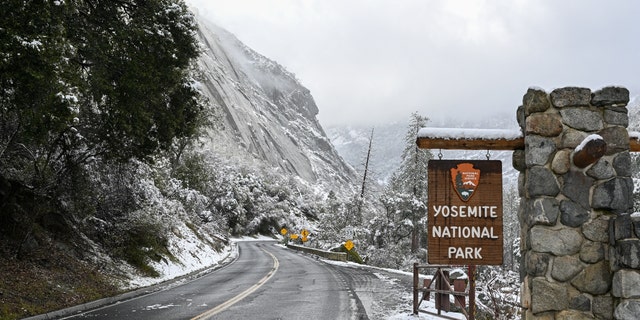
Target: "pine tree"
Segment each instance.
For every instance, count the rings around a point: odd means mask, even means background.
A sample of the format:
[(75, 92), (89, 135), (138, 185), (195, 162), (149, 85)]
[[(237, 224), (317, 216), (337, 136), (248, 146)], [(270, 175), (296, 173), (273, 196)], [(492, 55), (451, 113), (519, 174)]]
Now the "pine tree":
[(411, 251), (416, 252), (420, 246), (420, 240), (426, 227), (422, 222), (426, 217), (426, 209), (428, 189), (427, 188), (427, 169), (428, 161), (432, 158), (432, 154), (427, 150), (419, 149), (416, 144), (417, 134), (419, 130), (427, 125), (428, 119), (414, 112), (411, 117), (405, 137), (405, 147), (403, 151), (401, 165), (392, 178), (390, 190), (397, 194), (407, 194), (411, 196), (405, 200), (409, 202), (404, 206), (406, 210), (410, 210), (409, 218), (412, 222)]

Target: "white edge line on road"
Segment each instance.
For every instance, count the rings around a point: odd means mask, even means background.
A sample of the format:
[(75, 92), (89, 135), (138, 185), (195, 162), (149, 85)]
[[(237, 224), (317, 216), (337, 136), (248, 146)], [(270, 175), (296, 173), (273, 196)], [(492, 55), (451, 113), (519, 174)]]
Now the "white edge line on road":
[(262, 250), (271, 256), (273, 260), (273, 266), (269, 273), (255, 284), (246, 290), (234, 297), (221, 304), (216, 307), (205, 312), (191, 319), (192, 320), (200, 320), (207, 319), (225, 310), (254, 292), (270, 279), (276, 272), (279, 267), (279, 261), (273, 254), (263, 248)]

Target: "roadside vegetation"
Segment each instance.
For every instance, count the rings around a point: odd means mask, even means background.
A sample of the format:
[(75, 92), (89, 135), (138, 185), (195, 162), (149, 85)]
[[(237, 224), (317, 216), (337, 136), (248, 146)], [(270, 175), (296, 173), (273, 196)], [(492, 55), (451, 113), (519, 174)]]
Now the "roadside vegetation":
[(16, 319), (118, 293), (120, 284), (112, 272), (95, 263), (96, 256), (108, 255), (125, 260), (152, 277), (155, 273), (144, 261), (169, 255), (157, 222), (138, 213), (144, 200), (136, 197), (133, 187), (138, 178), (136, 170), (150, 167), (160, 159), (170, 158), (175, 168), (182, 164), (179, 155), (197, 136), (206, 123), (207, 112), (195, 85), (193, 64), (199, 53), (194, 18), (180, 0), (122, 1), (10, 1), (5, 2), (0, 17), (0, 251), (0, 319)]
[(0, 13), (0, 275), (0, 319), (18, 319), (117, 294), (126, 288), (132, 272), (141, 277), (158, 277), (154, 262), (178, 262), (170, 247), (172, 238), (181, 237), (175, 225), (183, 224), (206, 244), (219, 249), (228, 237), (257, 234), (277, 234), (284, 226), (294, 234), (304, 228), (311, 231), (309, 246), (339, 250), (348, 238), (356, 242), (356, 260), (381, 267), (409, 270), (413, 262), (426, 260), (426, 163), (433, 155), (415, 146), (415, 134), (429, 119), (414, 113), (411, 117), (401, 164), (387, 187), (376, 186), (369, 175), (352, 195), (340, 190), (326, 191), (270, 168), (204, 152), (199, 137), (216, 132), (216, 112), (198, 92), (198, 72), (194, 65), (199, 53), (195, 21), (182, 0), (8, 1)]
[(26, 316), (40, 314), (114, 295), (120, 292), (119, 287), (112, 278), (105, 276), (98, 266), (93, 266), (58, 252), (47, 251), (40, 253), (32, 253), (29, 259), (16, 259), (8, 258), (3, 252), (3, 258), (0, 259), (0, 269), (3, 279), (0, 283), (0, 319), (6, 320), (22, 318)]

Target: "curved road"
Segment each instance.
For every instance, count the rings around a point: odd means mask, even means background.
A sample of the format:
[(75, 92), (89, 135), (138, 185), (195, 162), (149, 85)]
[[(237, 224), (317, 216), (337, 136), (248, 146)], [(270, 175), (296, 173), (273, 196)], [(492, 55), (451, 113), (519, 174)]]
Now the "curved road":
[(336, 267), (322, 262), (305, 255), (278, 246), (273, 242), (257, 242), (238, 242), (239, 250), (239, 258), (225, 267), (193, 281), (173, 288), (118, 303), (71, 317), (66, 319), (190, 319), (194, 320), (209, 319), (294, 319), (298, 318), (323, 319), (368, 319), (363, 307), (355, 292), (349, 285), (350, 279)]

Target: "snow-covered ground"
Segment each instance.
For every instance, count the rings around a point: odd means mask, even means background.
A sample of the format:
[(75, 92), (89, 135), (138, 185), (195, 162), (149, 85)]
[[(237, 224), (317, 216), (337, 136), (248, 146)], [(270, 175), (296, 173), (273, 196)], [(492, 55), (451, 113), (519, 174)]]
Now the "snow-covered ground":
[[(410, 320), (423, 319), (444, 319), (441, 317), (436, 316), (437, 312), (433, 298), (429, 301), (423, 301), (420, 306), (420, 310), (427, 311), (428, 313), (421, 312), (417, 315), (412, 314), (413, 297), (411, 284), (413, 276), (412, 273), (398, 270), (374, 267), (375, 266), (362, 265), (351, 262), (343, 262), (327, 260), (322, 260), (331, 265), (339, 266), (345, 270), (360, 270), (373, 275), (376, 279), (369, 279), (366, 281), (355, 281), (351, 284), (358, 295), (370, 319)], [(455, 312), (445, 312), (443, 310), (441, 314), (451, 319), (466, 319), (463, 314)], [(363, 277), (361, 272), (359, 276), (357, 271), (345, 272), (354, 278)], [(451, 298), (451, 306), (455, 302)]]
[[(136, 274), (132, 267), (121, 267), (130, 269), (131, 279), (128, 284), (127, 289), (135, 289), (155, 285), (181, 277), (191, 273), (206, 272), (213, 268), (217, 267), (229, 260), (235, 259), (238, 255), (237, 246), (230, 245), (222, 247), (222, 250), (218, 251), (213, 248), (209, 245), (204, 244), (198, 236), (203, 237), (207, 237), (204, 232), (197, 235), (184, 224), (181, 226), (177, 226), (173, 236), (170, 241), (169, 248), (178, 261), (165, 259), (159, 262), (152, 261), (150, 264), (161, 276), (154, 278), (141, 276)], [(245, 241), (274, 241), (272, 237), (259, 236), (257, 237), (250, 237), (234, 238), (229, 240), (231, 243)], [(208, 242), (215, 242), (208, 236)]]
[(225, 262), (225, 260), (235, 258), (238, 254), (236, 246), (222, 246), (216, 250), (211, 244), (219, 240), (214, 239), (205, 232), (195, 232), (183, 223), (174, 226), (169, 242), (168, 250), (175, 256), (175, 260), (165, 258), (158, 262), (152, 261), (149, 263), (160, 275), (155, 278), (136, 275), (136, 273), (131, 267), (131, 278), (128, 282), (127, 289), (135, 289), (154, 285), (178, 278), (199, 271), (206, 271), (216, 267)]

